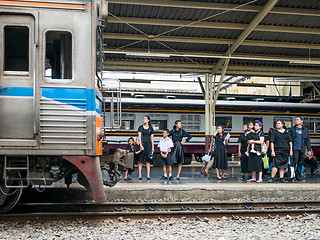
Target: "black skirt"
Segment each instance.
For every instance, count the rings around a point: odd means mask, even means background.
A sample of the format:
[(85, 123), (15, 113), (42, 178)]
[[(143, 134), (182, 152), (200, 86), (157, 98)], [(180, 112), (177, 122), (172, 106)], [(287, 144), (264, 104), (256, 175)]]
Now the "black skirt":
[(243, 173), (247, 173), (248, 171), (249, 173), (248, 168), (249, 159), (247, 155), (244, 154), (246, 153), (243, 153), (240, 159), (241, 167), (241, 172)]
[(226, 170), (224, 169), (228, 169), (228, 163), (226, 150), (224, 146), (220, 146), (222, 147), (216, 147), (213, 154), (214, 158), (213, 168), (221, 169)]
[(288, 167), (289, 155), (289, 151), (287, 150), (278, 150), (278, 152), (276, 148), (275, 152), (276, 156), (273, 159), (273, 167), (278, 168), (284, 169)]
[(175, 143), (174, 141), (174, 148), (172, 150), (171, 158), (171, 162), (174, 164), (184, 164), (184, 150), (183, 146), (180, 141), (176, 141)]
[(250, 153), (249, 158), (248, 170), (251, 172), (253, 171), (258, 172), (262, 172), (262, 160), (261, 156), (256, 156), (258, 155), (254, 153)]

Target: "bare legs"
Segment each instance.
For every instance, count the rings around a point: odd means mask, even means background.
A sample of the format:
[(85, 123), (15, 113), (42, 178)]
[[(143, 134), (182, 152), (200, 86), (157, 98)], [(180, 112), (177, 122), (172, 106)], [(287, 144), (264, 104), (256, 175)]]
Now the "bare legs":
[(178, 164), (178, 169), (177, 178), (180, 178), (180, 174), (182, 169), (182, 164)]
[[(250, 180), (255, 181), (256, 181), (256, 171), (252, 171), (252, 179)], [(259, 181), (263, 181), (262, 176), (262, 172), (258, 172), (259, 176)]]
[[(143, 166), (142, 162), (138, 162), (138, 168), (139, 178), (142, 178), (142, 173), (141, 175), (142, 169), (142, 164)], [(150, 178), (150, 162), (146, 162), (147, 176), (147, 178)]]
[[(274, 178), (278, 170), (278, 168), (273, 167), (272, 170), (271, 174), (271, 178)], [(283, 168), (279, 169), (280, 177), (281, 180), (284, 176), (284, 173), (285, 169), (281, 169)]]

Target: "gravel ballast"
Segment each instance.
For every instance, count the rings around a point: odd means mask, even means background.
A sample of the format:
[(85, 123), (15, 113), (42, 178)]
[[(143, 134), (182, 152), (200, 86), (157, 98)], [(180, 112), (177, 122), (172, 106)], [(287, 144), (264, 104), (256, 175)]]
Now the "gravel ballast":
[(156, 220), (133, 220), (120, 218), (116, 220), (92, 221), (81, 221), (83, 220), (71, 221), (33, 222), (19, 223), (1, 222), (0, 227), (1, 239), (35, 239), (39, 240), (44, 239), (103, 239), (114, 240), (145, 239), (150, 240), (154, 239), (173, 240), (191, 240), (217, 239), (221, 240), (236, 239), (252, 239), (256, 240), (277, 239), (301, 239), (316, 240), (320, 239), (320, 220), (319, 216), (314, 214), (295, 217), (288, 216), (284, 217), (267, 218), (255, 217), (247, 217), (232, 219), (224, 217), (217, 219), (210, 219), (198, 217), (194, 219), (187, 219), (183, 217), (179, 219), (164, 219), (160, 218)]

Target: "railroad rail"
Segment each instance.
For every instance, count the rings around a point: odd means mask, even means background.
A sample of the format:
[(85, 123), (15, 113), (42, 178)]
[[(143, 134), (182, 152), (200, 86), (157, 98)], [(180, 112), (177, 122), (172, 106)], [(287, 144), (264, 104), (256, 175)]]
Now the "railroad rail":
[(254, 217), (258, 216), (265, 217), (285, 216), (287, 215), (294, 216), (306, 214), (320, 214), (320, 201), (312, 200), (306, 201), (270, 201), (266, 202), (262, 201), (246, 202), (187, 202), (133, 203), (123, 202), (102, 204), (90, 203), (24, 203), (18, 204), (12, 212), (8, 214), (4, 214), (0, 215), (0, 221), (47, 220), (70, 220), (79, 219), (96, 220), (109, 218), (114, 219), (121, 217), (123, 218), (146, 219), (169, 217), (180, 218), (180, 217), (193, 218), (218, 218), (223, 216), (236, 218), (239, 217)]

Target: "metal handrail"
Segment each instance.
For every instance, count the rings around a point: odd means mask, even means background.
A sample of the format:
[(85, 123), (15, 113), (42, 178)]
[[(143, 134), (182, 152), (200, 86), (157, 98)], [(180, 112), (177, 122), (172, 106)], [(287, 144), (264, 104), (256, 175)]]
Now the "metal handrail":
[[(122, 109), (121, 102), (121, 84), (120, 80), (116, 79), (112, 79), (118, 83), (118, 87), (117, 90), (103, 90), (104, 93), (111, 93), (110, 104), (110, 127), (104, 127), (101, 129), (105, 130), (107, 129), (109, 130), (113, 130), (120, 129), (122, 124), (122, 114), (121, 107)], [(103, 99), (103, 116), (105, 120), (106, 114), (106, 105), (105, 96)], [(117, 122), (116, 124), (115, 122), (114, 116), (115, 110), (115, 101), (116, 103), (116, 112), (117, 118), (116, 116)]]

